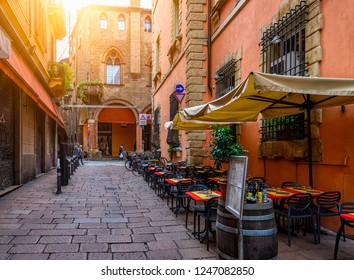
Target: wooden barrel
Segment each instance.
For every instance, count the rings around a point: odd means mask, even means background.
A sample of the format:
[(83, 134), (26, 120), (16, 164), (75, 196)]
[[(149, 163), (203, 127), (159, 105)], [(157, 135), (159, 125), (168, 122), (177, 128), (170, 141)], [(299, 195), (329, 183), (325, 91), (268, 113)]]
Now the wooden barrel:
[[(278, 245), (277, 228), (272, 201), (270, 199), (268, 202), (264, 203), (249, 204), (245, 203), (244, 206), (242, 222), (243, 228), (243, 252), (245, 260), (263, 260), (276, 258), (278, 251)], [(239, 229), (239, 220), (233, 215), (225, 209), (225, 201), (221, 198), (219, 201), (218, 212), (216, 226), (217, 228), (216, 237), (218, 252), (220, 259), (238, 259)]]

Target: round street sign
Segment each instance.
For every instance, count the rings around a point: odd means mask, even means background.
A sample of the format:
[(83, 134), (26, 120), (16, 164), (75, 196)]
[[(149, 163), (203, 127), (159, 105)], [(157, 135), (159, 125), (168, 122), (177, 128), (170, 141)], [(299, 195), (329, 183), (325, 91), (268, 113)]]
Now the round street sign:
[(177, 93), (181, 93), (185, 90), (184, 89), (183, 85), (179, 84), (177, 84), (175, 88), (175, 89)]

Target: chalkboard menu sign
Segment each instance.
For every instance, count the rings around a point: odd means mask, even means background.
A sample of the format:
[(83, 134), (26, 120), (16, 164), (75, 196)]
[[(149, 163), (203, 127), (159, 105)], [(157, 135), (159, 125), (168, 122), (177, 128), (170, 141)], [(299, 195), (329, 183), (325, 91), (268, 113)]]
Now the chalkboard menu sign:
[(225, 208), (239, 219), (242, 220), (243, 209), (244, 197), (247, 169), (248, 157), (244, 156), (231, 156), (230, 158), (229, 165), (227, 185), (226, 199), (225, 204)]

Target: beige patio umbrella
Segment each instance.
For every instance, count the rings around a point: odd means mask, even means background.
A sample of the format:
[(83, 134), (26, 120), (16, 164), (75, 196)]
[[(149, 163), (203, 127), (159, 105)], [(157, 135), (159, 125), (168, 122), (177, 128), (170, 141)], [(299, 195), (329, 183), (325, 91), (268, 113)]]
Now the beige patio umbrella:
[[(184, 109), (176, 117), (176, 124), (182, 127), (181, 118), (184, 121), (183, 126), (187, 127), (187, 123), (192, 121), (205, 122), (211, 122), (218, 123), (256, 121), (260, 113), (263, 118), (272, 118), (286, 115), (290, 115), (306, 111), (309, 116), (312, 109), (322, 108), (334, 106), (354, 103), (354, 79), (342, 78), (318, 78), (281, 75), (251, 72), (243, 82), (225, 96), (205, 104)], [(309, 178), (310, 184), (312, 187), (312, 154), (310, 116), (308, 119), (308, 139), (309, 161)]]

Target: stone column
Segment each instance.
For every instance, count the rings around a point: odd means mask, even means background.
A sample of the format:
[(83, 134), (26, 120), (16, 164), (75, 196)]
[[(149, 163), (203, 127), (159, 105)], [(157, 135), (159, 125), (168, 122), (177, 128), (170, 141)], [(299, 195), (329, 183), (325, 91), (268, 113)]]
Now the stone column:
[[(205, 62), (207, 58), (207, 47), (206, 43), (207, 37), (207, 32), (205, 29), (207, 19), (206, 8), (207, 0), (194, 0), (192, 1), (187, 1), (187, 34), (186, 69), (186, 103), (188, 107), (199, 105), (203, 103), (203, 96), (206, 92), (206, 77), (207, 69), (203, 68), (203, 62)], [(191, 132), (187, 132), (187, 140), (186, 149), (187, 161), (190, 163), (201, 163), (206, 152), (202, 144), (206, 137), (205, 133), (201, 131), (195, 131)]]
[(97, 121), (94, 119), (89, 119), (88, 122), (89, 132), (90, 130), (89, 139), (89, 151), (91, 151), (95, 149), (98, 149), (98, 130)]

